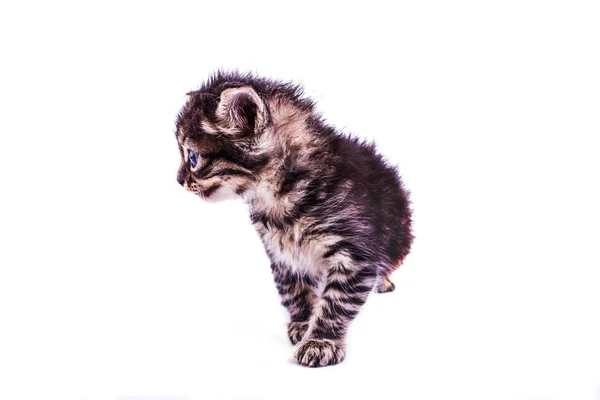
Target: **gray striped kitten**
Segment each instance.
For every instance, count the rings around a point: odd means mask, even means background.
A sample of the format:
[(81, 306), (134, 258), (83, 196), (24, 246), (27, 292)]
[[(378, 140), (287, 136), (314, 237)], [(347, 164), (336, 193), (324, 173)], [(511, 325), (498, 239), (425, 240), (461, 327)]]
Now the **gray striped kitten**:
[(345, 337), (350, 323), (373, 289), (381, 293), (395, 290), (389, 275), (401, 265), (413, 242), (408, 194), (395, 168), (386, 164), (372, 145), (340, 133), (326, 124), (315, 111), (313, 102), (304, 97), (299, 87), (246, 74), (217, 72), (199, 90), (188, 93), (188, 100), (177, 117), (176, 134), (182, 161), (176, 178), (184, 188), (210, 201), (239, 196), (248, 203), (252, 222), (261, 238), (270, 260), (276, 286), (291, 317), (288, 327), (289, 340), (296, 345), (295, 357), (301, 365), (316, 367), (337, 364), (345, 358)]

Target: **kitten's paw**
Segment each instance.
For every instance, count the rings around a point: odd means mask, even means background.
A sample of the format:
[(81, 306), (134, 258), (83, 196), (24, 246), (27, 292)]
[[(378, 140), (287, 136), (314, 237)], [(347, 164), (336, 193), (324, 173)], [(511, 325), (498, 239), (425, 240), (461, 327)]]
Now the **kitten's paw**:
[(290, 322), (288, 326), (288, 336), (292, 344), (295, 345), (301, 341), (306, 332), (308, 328), (308, 322)]
[(395, 289), (395, 284), (390, 280), (386, 278), (385, 278), (380, 282), (378, 283), (377, 288), (377, 292), (380, 293), (384, 293), (393, 292)]
[(345, 345), (343, 342), (324, 339), (311, 339), (300, 343), (297, 347), (294, 355), (300, 365), (311, 367), (321, 367), (336, 364), (342, 362), (345, 356)]

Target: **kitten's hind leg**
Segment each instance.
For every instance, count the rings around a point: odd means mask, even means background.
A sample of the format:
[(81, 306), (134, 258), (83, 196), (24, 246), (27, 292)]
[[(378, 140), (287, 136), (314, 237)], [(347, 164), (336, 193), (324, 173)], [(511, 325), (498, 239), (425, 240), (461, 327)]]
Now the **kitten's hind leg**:
[(404, 260), (401, 260), (396, 263), (391, 265), (385, 270), (380, 272), (377, 283), (376, 288), (377, 293), (387, 293), (395, 291), (395, 285), (391, 279), (391, 274), (401, 266)]
[(390, 279), (389, 275), (385, 275), (387, 276), (381, 276), (376, 287), (376, 289), (378, 293), (386, 293), (393, 292), (395, 289), (395, 285)]
[(311, 316), (315, 300), (314, 289), (314, 283), (309, 277), (302, 277), (290, 271), (284, 266), (280, 264), (274, 263), (271, 266), (277, 288), (282, 299), (282, 303), (286, 308), (290, 314), (291, 321), (288, 325), (288, 336), (292, 344), (296, 344), (302, 340), (308, 328), (308, 322)]
[(288, 330), (287, 332), (290, 342), (294, 345), (298, 343), (302, 340), (308, 329), (308, 321), (291, 321), (288, 325)]

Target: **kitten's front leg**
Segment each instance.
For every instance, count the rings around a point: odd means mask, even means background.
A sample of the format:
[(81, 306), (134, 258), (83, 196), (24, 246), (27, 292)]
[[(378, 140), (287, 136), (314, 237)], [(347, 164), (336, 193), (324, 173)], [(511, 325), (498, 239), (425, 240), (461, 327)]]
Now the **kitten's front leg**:
[(312, 314), (314, 302), (315, 302), (314, 287), (315, 283), (308, 277), (304, 276), (302, 277), (297, 274), (292, 272), (285, 266), (274, 262), (271, 266), (278, 291), (282, 299), (282, 303), (290, 313), (291, 322), (288, 325), (288, 336), (290, 340), (294, 345), (301, 341), (308, 328), (308, 323)]
[(328, 273), (326, 284), (322, 296), (316, 304), (309, 325), (309, 330), (303, 340), (298, 345), (295, 352), (295, 357), (301, 365), (312, 367), (318, 367), (337, 364), (345, 358), (345, 337), (349, 324), (354, 318), (374, 287), (376, 275), (375, 269), (367, 266), (359, 266), (347, 267), (343, 265), (334, 265)]

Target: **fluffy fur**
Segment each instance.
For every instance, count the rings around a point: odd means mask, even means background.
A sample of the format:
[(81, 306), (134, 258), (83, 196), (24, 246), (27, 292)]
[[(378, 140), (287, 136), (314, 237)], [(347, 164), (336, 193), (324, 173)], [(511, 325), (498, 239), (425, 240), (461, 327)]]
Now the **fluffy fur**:
[(408, 195), (395, 168), (388, 165), (371, 145), (340, 133), (326, 124), (315, 111), (313, 102), (304, 97), (299, 87), (246, 74), (217, 72), (199, 90), (188, 93), (188, 100), (177, 117), (176, 134), (182, 160), (177, 179), (188, 190), (207, 200), (216, 200), (238, 196), (248, 203), (252, 222), (261, 238), (269, 258), (276, 285), (291, 318), (287, 331), (291, 342), (296, 345), (295, 356), (300, 365), (315, 367), (340, 363), (345, 357), (345, 338), (349, 324), (374, 288), (380, 293), (395, 290), (389, 275), (402, 264), (412, 245), (411, 218)]

